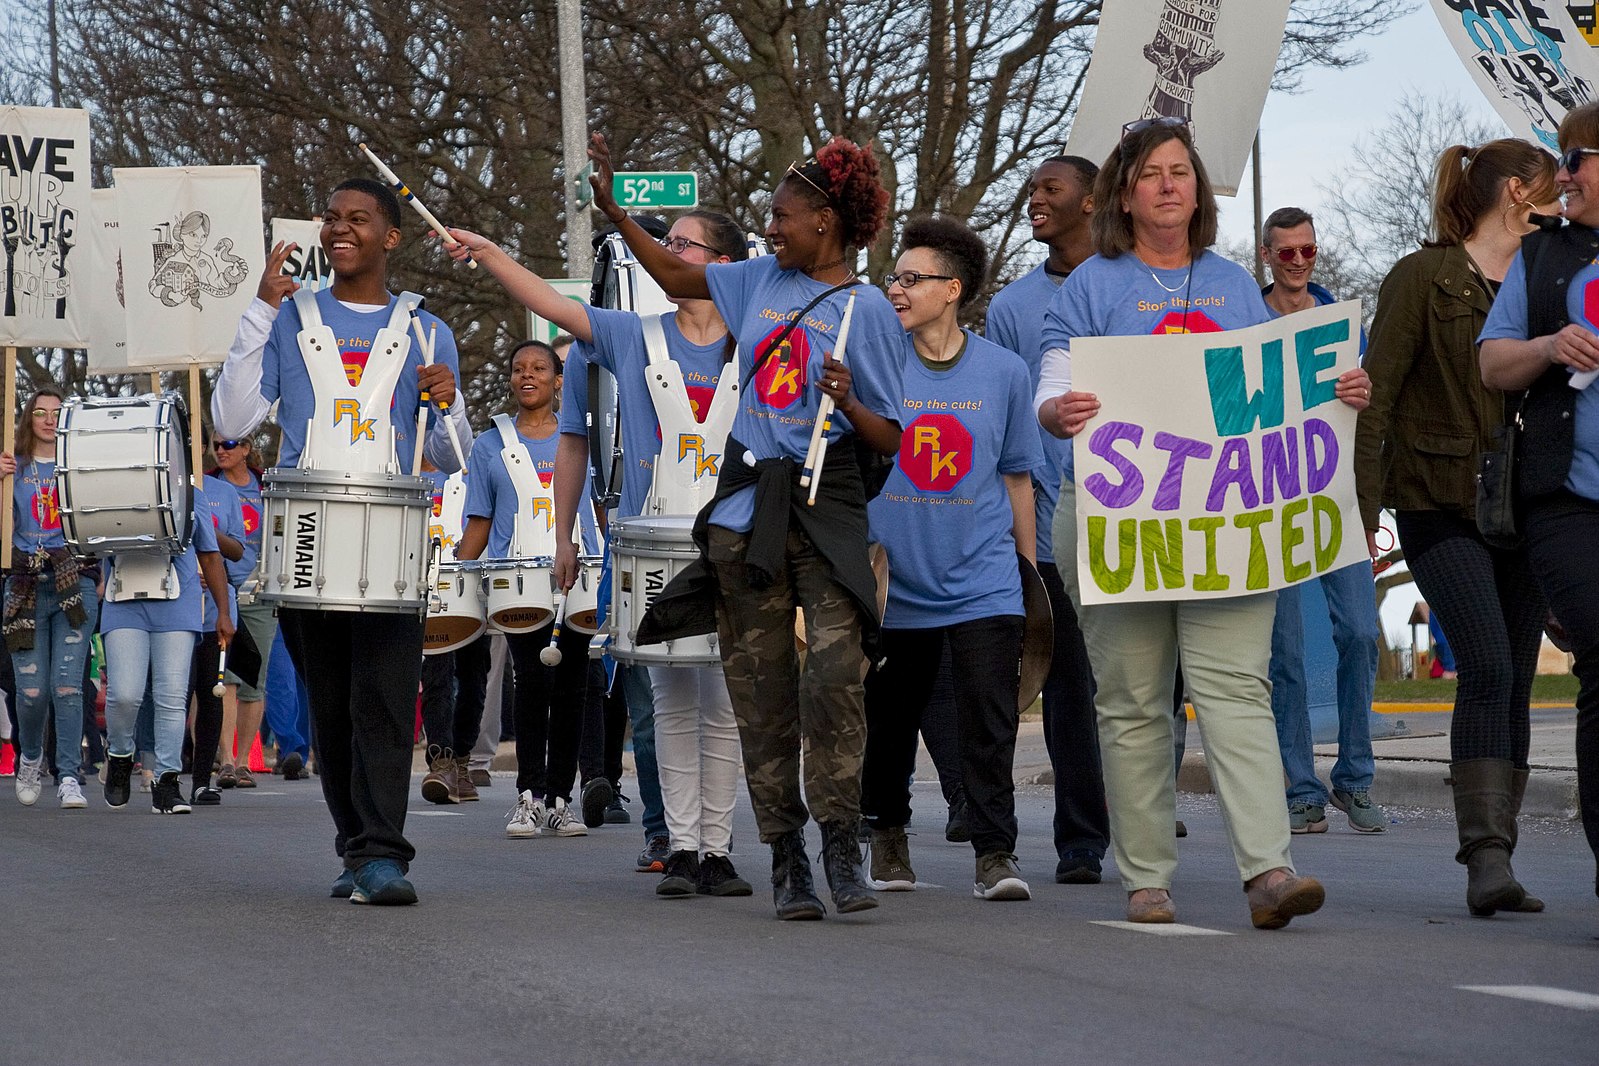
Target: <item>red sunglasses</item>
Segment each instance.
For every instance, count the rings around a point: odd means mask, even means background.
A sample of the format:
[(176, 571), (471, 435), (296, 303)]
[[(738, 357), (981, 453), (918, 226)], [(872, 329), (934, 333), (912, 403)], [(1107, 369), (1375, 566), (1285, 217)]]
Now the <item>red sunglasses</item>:
[(1285, 264), (1293, 262), (1296, 254), (1307, 262), (1314, 260), (1318, 251), (1317, 244), (1308, 244), (1303, 246), (1283, 248), (1273, 253), (1279, 261)]

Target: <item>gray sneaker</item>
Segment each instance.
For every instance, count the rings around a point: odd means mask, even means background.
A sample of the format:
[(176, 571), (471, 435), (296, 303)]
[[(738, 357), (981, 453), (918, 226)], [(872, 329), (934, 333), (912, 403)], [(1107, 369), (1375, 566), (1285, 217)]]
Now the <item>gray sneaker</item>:
[(910, 891), (915, 889), (916, 876), (909, 863), (907, 836), (903, 827), (871, 831), (871, 851), (870, 874), (875, 888), (879, 891)]
[(1005, 852), (992, 852), (977, 857), (974, 896), (979, 899), (1005, 901), (1015, 901), (1030, 900), (1030, 886), (1020, 877), (1015, 855)]
[(1312, 804), (1302, 801), (1295, 801), (1288, 806), (1291, 834), (1302, 834), (1325, 833), (1328, 828), (1324, 805)]
[(1348, 815), (1350, 826), (1358, 832), (1367, 833), (1377, 833), (1386, 831), (1388, 824), (1386, 812), (1372, 801), (1368, 792), (1363, 790), (1351, 792), (1334, 789), (1331, 798), (1334, 806)]

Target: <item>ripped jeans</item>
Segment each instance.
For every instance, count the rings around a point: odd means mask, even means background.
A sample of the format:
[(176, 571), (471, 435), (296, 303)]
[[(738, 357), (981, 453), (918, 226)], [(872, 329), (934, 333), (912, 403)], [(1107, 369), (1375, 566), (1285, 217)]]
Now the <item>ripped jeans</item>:
[(19, 745), (22, 757), (32, 762), (43, 758), (46, 718), (53, 706), (55, 715), (57, 764), (62, 774), (78, 774), (84, 727), (83, 698), (84, 662), (90, 651), (89, 640), (95, 629), (99, 605), (93, 580), (82, 577), (80, 585), (86, 618), (83, 626), (72, 627), (60, 607), (52, 570), (41, 573), (36, 589), (34, 649), (11, 651), (17, 688)]

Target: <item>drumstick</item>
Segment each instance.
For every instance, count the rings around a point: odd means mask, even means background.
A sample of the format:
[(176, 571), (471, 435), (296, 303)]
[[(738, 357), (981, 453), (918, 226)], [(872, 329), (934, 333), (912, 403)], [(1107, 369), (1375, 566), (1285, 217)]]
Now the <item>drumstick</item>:
[[(820, 471), (826, 455), (827, 438), (836, 404), (831, 395), (824, 395), (819, 407), (812, 438), (800, 481), (801, 487), (810, 486), (807, 504), (814, 506), (820, 479)], [(837, 344), (833, 353), (833, 360), (843, 364), (856, 295), (852, 289), (841, 323)]]
[(563, 592), (559, 595), (555, 621), (549, 645), (540, 651), (539, 658), (544, 665), (554, 667), (562, 661), (562, 653), (557, 645), (562, 633), (569, 598), (567, 593)]
[[(421, 201), (417, 199), (401, 179), (370, 150), (365, 143), (359, 143), (358, 147), (371, 161), (385, 180), (389, 182), (399, 197), (411, 205), (420, 216), (441, 238), (448, 246), (458, 244), (446, 228)], [(477, 269), (478, 265), (469, 253), (465, 258), (470, 268)]]
[(222, 645), (220, 650), (216, 681), (211, 690), (213, 695), (220, 697), (224, 692), (224, 676), (226, 667), (227, 651), (227, 645)]
[[(419, 314), (416, 308), (411, 309), (411, 319), (425, 367), (433, 365), (436, 340), (437, 323), (433, 323), (428, 334), (424, 338)], [(456, 429), (449, 415), (449, 408), (441, 402), (437, 404), (461, 472), (468, 468)], [(425, 427), (425, 412), (430, 399), (429, 393), (424, 390), (420, 393), (417, 438), (417, 451), (414, 460), (417, 469), (414, 473), (420, 473), (421, 444)]]

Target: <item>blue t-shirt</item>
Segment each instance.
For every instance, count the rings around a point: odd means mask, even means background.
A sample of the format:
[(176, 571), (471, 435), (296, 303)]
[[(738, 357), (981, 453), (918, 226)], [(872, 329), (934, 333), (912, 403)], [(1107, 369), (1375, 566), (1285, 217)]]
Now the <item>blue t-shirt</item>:
[[(1066, 276), (1051, 273), (1042, 265), (997, 292), (989, 305), (986, 320), (986, 338), (1019, 355), (1028, 367), (1033, 389), (1037, 389), (1043, 351), (1041, 344), (1044, 312)], [(1034, 478), (1037, 542), (1036, 554), (1039, 563), (1053, 563), (1052, 526), (1062, 478), (1074, 480), (1072, 445), (1070, 441), (1054, 437), (1039, 425), (1039, 434), (1047, 465), (1039, 468)]]
[[(740, 404), (731, 432), (756, 459), (788, 457), (803, 463), (823, 393), (812, 384), (820, 379), (824, 357), (833, 351), (850, 292), (857, 295), (845, 356), (857, 401), (876, 414), (896, 421), (900, 416), (901, 380), (906, 361), (914, 358), (909, 338), (883, 292), (864, 283), (841, 290), (818, 303), (789, 335), (782, 350), (767, 358), (747, 388), (742, 388)], [(765, 256), (743, 262), (707, 265), (705, 277), (718, 311), (734, 330), (748, 367), (759, 364), (776, 335), (812, 299), (831, 288), (797, 270), (780, 271), (775, 257)], [(754, 485), (717, 502), (711, 521), (734, 532), (748, 532), (753, 522)], [(829, 445), (852, 428), (841, 413), (834, 413)], [(727, 462), (743, 462), (743, 456), (729, 456)]]
[[(247, 544), (246, 557), (253, 559), (258, 558), (262, 543), (262, 522), (263, 506), (260, 480), (254, 471), (244, 468), (248, 481), (243, 485), (234, 484), (222, 475), (218, 475), (233, 491), (239, 500)], [(230, 581), (234, 580), (230, 568)]]
[[(626, 464), (617, 516), (624, 518), (641, 515), (653, 477), (654, 463), (661, 448), (661, 433), (647, 378), (648, 357), (639, 316), (633, 312), (586, 307), (593, 338), (592, 343), (579, 342), (570, 348), (563, 382), (560, 432), (587, 436), (587, 367), (591, 361), (616, 376), (623, 448)], [(661, 321), (669, 355), (681, 369), (687, 394), (699, 420), (707, 416), (724, 366), (725, 340), (719, 339), (705, 346), (690, 343), (679, 330), (672, 314)], [(707, 451), (720, 454), (725, 441), (706, 441)]]
[[(1573, 454), (1565, 485), (1571, 492), (1590, 500), (1599, 500), (1599, 380), (1578, 392), (1574, 407)], [(1478, 342), (1496, 339), (1529, 340), (1526, 267), (1518, 250), (1501, 285)], [(1567, 310), (1571, 321), (1599, 335), (1599, 319), (1587, 314), (1589, 292), (1599, 298), (1599, 258), (1576, 273), (1567, 290)]]
[[(239, 499), (232, 486), (221, 478), (205, 475), (198, 494), (204, 497), (204, 507), (209, 511), (213, 534), (220, 533), (244, 542), (244, 522)], [(239, 561), (230, 561), (224, 555), (222, 559), (229, 586), (230, 618), (236, 618), (236, 603), (233, 591), (254, 571), (257, 558), (256, 552), (246, 543), (244, 553)], [(204, 602), (204, 626), (206, 631), (214, 629), (217, 621), (216, 605), (209, 589), (202, 583)]]
[[(303, 327), (297, 307), (286, 299), (278, 312), (264, 350), (261, 393), (266, 402), (280, 401), (277, 418), (281, 431), (280, 464), (289, 468), (297, 464), (304, 444), (306, 424), (314, 412), (315, 395), (295, 338)], [(315, 294), (323, 321), (332, 328), (341, 352), (346, 374), (353, 380), (359, 380), (377, 332), (387, 325), (397, 297), (391, 297), (387, 308), (368, 312), (353, 311), (334, 298), (329, 288)], [(417, 368), (421, 365), (421, 356), (413, 334), (407, 362), (396, 385), (390, 410), (398, 462), (403, 470), (411, 469), (418, 400)], [(420, 311), (424, 335), (436, 323), (438, 327), (435, 362), (449, 367), (459, 381), (457, 348), (449, 327), (427, 311)], [(430, 408), (427, 424), (431, 427), (439, 412)]]
[(22, 462), (19, 456), (17, 472), (13, 479), (13, 496), (16, 519), (13, 547), (29, 554), (45, 549), (65, 546), (55, 475), (56, 465), (53, 461), (34, 459)]
[(152, 632), (203, 632), (207, 626), (205, 599), (197, 552), (214, 552), (218, 550), (211, 514), (203, 493), (194, 495), (193, 535), (185, 553), (174, 558), (179, 582), (179, 596), (173, 600), (103, 601), (99, 626), (103, 633), (125, 628)]
[[(1329, 290), (1313, 282), (1307, 282), (1306, 289), (1313, 298), (1317, 306), (1324, 306), (1339, 302), (1336, 296)], [(1360, 331), (1359, 354), (1362, 362), (1366, 351), (1367, 343), (1367, 336), (1363, 325)], [(1273, 291), (1275, 283), (1266, 285), (1261, 291), (1263, 299)], [(1268, 301), (1267, 307), (1273, 318), (1282, 317), (1271, 306)]]
[(904, 367), (900, 451), (883, 490), (868, 506), (871, 536), (885, 546), (890, 564), (890, 580), (884, 625), (890, 628), (925, 628), (952, 625), (981, 618), (1024, 614), (1009, 496), (1002, 475), (1032, 471), (1044, 463), (1031, 402), (1033, 389), (1026, 365), (1013, 353), (967, 331), (966, 348), (953, 369), (934, 372), (915, 359)]
[[(518, 505), (518, 497), (501, 453), (503, 445), (498, 429), (492, 427), (477, 438), (472, 447), (468, 465), (467, 494), (463, 509), (463, 522), (474, 517), (489, 519), (491, 524), (483, 559), (511, 558), (511, 542)], [(559, 431), (539, 440), (517, 435), (527, 450), (542, 484), (547, 488), (552, 486), (555, 471)], [(596, 548), (591, 516), (582, 520), (584, 552), (594, 555)], [(553, 530), (554, 517), (553, 508), (546, 519)], [(586, 514), (592, 510), (580, 504), (579, 513)], [(588, 492), (585, 478), (584, 494)]]

